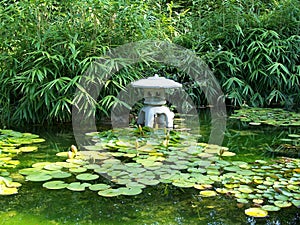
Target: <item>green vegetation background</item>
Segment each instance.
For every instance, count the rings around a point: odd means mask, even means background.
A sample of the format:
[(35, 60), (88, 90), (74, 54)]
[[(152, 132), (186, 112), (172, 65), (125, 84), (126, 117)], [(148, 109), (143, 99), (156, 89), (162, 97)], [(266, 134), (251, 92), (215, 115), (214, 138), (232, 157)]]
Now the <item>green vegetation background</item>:
[[(70, 122), (73, 96), (77, 85), (90, 63), (110, 50), (123, 44), (147, 39), (156, 40), (166, 40), (192, 50), (209, 65), (220, 84), (227, 99), (227, 103), (236, 106), (240, 106), (245, 103), (251, 106), (265, 107), (270, 106), (279, 106), (294, 110), (300, 103), (300, 66), (299, 62), (300, 40), (300, 0), (213, 0), (177, 0), (173, 1), (161, 0), (118, 0), (60, 0), (2, 0), (0, 6), (0, 122), (4, 125), (28, 123)], [(114, 104), (118, 103), (116, 96), (119, 90), (134, 80), (157, 73), (186, 84), (193, 82), (182, 72), (167, 65), (160, 65), (140, 63), (121, 70), (105, 83), (105, 87), (101, 92), (96, 106), (99, 111), (99, 117), (107, 115)], [(187, 90), (197, 105), (202, 105), (205, 99), (197, 86), (187, 85)], [(118, 65), (111, 63), (112, 69)]]

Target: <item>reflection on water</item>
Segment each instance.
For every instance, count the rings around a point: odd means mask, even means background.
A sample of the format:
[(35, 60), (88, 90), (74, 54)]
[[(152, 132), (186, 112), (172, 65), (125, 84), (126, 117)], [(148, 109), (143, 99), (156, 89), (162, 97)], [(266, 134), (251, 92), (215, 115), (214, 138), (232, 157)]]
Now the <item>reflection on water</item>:
[[(50, 191), (41, 187), (41, 183), (23, 182), (23, 186), (19, 189), (19, 194), (10, 196), (0, 196), (0, 225), (36, 224), (40, 225), (57, 224), (78, 224), (82, 225), (91, 224), (111, 224), (115, 225), (122, 224), (152, 225), (157, 224), (169, 225), (182, 224), (238, 225), (243, 224), (300, 224), (299, 208), (291, 207), (274, 213), (270, 212), (268, 218), (256, 219), (248, 217), (244, 214), (245, 207), (238, 205), (234, 199), (225, 195), (220, 195), (210, 198), (201, 197), (198, 190), (191, 188), (178, 188), (168, 184), (160, 184), (156, 186), (150, 186), (143, 190), (142, 194), (135, 196), (120, 196), (112, 198), (107, 198), (99, 196), (94, 192), (87, 190), (83, 192), (74, 192), (67, 190)], [(272, 127), (250, 127), (234, 121), (229, 121), (225, 136), (224, 145), (237, 153), (232, 160), (252, 161), (258, 159), (269, 159), (265, 152), (265, 143), (270, 143), (282, 133), (300, 132), (296, 128), (283, 130)], [(58, 152), (65, 151), (75, 142), (72, 133), (72, 128), (68, 126), (49, 126), (18, 129), (20, 131), (35, 133), (46, 139), (46, 142), (39, 144), (39, 151), (28, 154), (23, 154), (18, 158), (21, 162), (19, 168), (28, 167), (38, 161), (56, 161), (60, 159), (54, 155)], [(200, 131), (203, 141), (208, 139), (210, 130), (209, 121), (205, 116), (201, 120), (201, 127)]]

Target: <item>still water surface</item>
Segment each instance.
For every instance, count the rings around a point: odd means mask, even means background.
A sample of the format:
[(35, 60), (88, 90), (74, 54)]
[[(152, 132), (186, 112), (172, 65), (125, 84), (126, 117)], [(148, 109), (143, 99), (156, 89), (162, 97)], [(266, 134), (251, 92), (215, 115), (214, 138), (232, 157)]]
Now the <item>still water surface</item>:
[[(224, 195), (208, 198), (200, 198), (198, 190), (191, 188), (177, 188), (167, 184), (148, 187), (140, 194), (136, 196), (121, 196), (110, 198), (102, 197), (89, 190), (82, 192), (74, 192), (67, 190), (47, 190), (38, 182), (24, 182), (17, 195), (9, 196), (0, 196), (0, 225), (47, 225), (56, 224), (85, 225), (89, 224), (102, 225), (119, 225), (175, 225), (179, 224), (190, 225), (229, 225), (252, 224), (292, 225), (300, 224), (300, 212), (295, 206), (274, 213), (270, 212), (268, 218), (254, 219), (245, 215), (244, 208), (238, 208), (235, 199)], [(231, 160), (253, 161), (257, 159), (271, 159), (265, 153), (266, 144), (270, 144), (281, 135), (300, 131), (295, 129), (278, 129), (271, 127), (250, 127), (234, 121), (229, 121), (223, 145), (228, 147), (238, 154)], [(54, 155), (58, 152), (66, 151), (72, 144), (76, 144), (70, 126), (46, 126), (48, 127), (13, 128), (18, 131), (36, 133), (47, 140), (39, 145), (39, 151), (28, 154), (24, 154), (19, 157), (21, 164), (18, 168), (29, 167), (34, 163), (41, 161), (54, 161), (61, 160)], [(201, 123), (201, 134), (204, 142), (209, 135), (209, 120), (204, 116)]]

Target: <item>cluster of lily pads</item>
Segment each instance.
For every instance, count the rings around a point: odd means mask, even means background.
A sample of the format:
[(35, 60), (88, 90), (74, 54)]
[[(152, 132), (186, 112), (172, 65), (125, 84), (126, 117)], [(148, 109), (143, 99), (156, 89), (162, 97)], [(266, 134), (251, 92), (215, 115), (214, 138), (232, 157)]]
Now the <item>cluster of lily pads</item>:
[(45, 141), (45, 140), (41, 138), (37, 135), (29, 133), (23, 133), (11, 130), (2, 129), (0, 132), (0, 195), (9, 195), (18, 193), (18, 189), (21, 185), (21, 183), (13, 181), (10, 170), (14, 168), (21, 163), (17, 158), (17, 154), (28, 152), (35, 151), (39, 148), (36, 146), (27, 146), (35, 143), (39, 143)]
[(261, 125), (261, 124), (277, 126), (300, 126), (300, 113), (293, 112), (287, 111), (283, 109), (277, 108), (252, 108), (248, 107), (246, 108), (242, 108), (233, 112), (235, 113), (231, 115), (230, 118), (238, 119), (243, 122), (248, 122), (250, 126), (251, 125)]
[[(157, 130), (148, 131), (143, 129), (129, 129), (111, 130), (99, 133), (90, 133), (86, 135), (93, 141), (90, 145), (85, 146), (86, 151), (79, 151), (75, 157), (62, 162), (48, 162), (36, 163), (30, 168), (20, 170), (21, 174), (26, 175), (26, 179), (30, 181), (44, 181), (43, 187), (50, 189), (59, 189), (66, 188), (73, 191), (83, 191), (87, 188), (98, 193), (101, 196), (109, 197), (121, 195), (139, 195), (147, 185), (170, 184), (180, 188), (194, 188), (200, 190), (199, 197), (209, 197), (224, 194), (234, 197), (238, 204), (247, 206), (245, 213), (250, 216), (263, 217), (267, 215), (269, 211), (277, 211), (282, 208), (291, 206), (300, 207), (300, 160), (296, 159), (283, 158), (275, 162), (267, 162), (259, 159), (252, 163), (224, 160), (229, 156), (235, 156), (233, 152), (228, 151), (228, 148), (210, 144), (200, 143), (195, 139), (195, 135), (190, 135), (184, 132)], [(67, 151), (56, 154), (63, 157), (68, 157)]]

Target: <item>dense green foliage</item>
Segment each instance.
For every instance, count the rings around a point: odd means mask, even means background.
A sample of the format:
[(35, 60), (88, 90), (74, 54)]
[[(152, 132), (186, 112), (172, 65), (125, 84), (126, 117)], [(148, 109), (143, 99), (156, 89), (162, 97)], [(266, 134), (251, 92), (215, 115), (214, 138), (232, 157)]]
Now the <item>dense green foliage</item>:
[[(300, 68), (299, 61), (300, 38), (299, 34), (300, 12), (300, 0), (266, 0), (254, 1), (222, 0), (214, 1), (192, 0), (186, 1), (148, 0), (144, 1), (112, 0), (68, 0), (64, 1), (50, 0), (32, 0), (16, 1), (2, 0), (0, 6), (0, 84), (0, 116), (2, 124), (57, 122), (66, 122), (71, 120), (71, 111), (74, 92), (82, 76), (92, 61), (116, 47), (123, 44), (147, 39), (164, 40), (181, 45), (194, 51), (206, 62), (213, 71), (230, 103), (237, 106), (245, 104), (256, 106), (284, 105), (290, 109), (300, 104)], [(191, 81), (184, 73), (175, 68), (149, 62), (132, 65), (121, 70), (105, 83), (105, 89), (101, 91), (97, 106), (100, 115), (108, 114), (111, 107), (119, 100), (115, 97), (120, 89), (140, 77), (158, 73), (186, 84), (187, 90), (198, 105), (203, 104), (204, 98), (200, 88), (187, 86)], [(119, 64), (111, 63), (111, 70), (115, 69)]]

